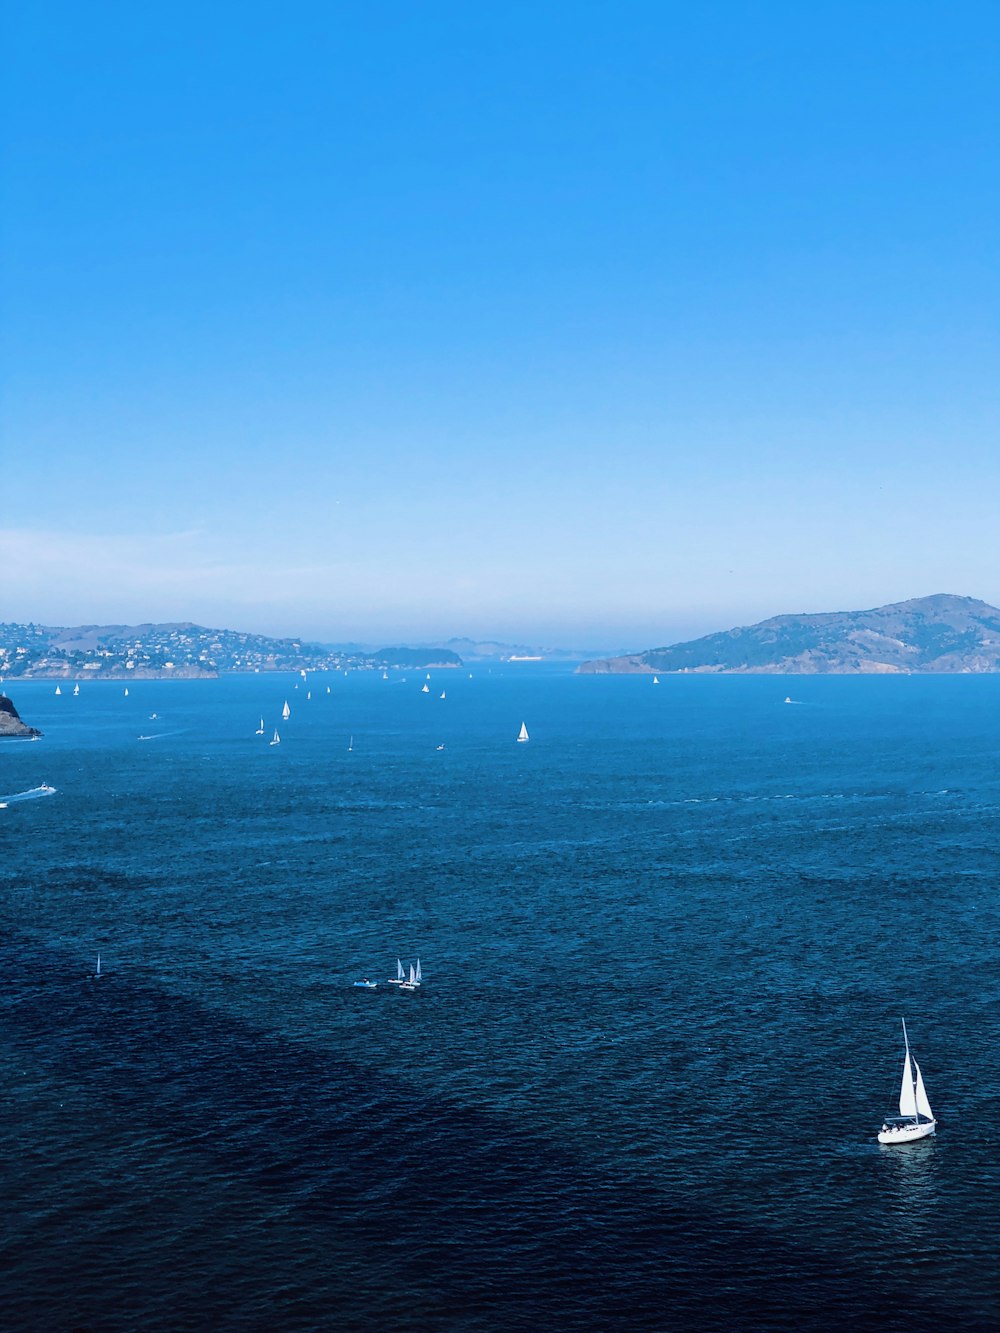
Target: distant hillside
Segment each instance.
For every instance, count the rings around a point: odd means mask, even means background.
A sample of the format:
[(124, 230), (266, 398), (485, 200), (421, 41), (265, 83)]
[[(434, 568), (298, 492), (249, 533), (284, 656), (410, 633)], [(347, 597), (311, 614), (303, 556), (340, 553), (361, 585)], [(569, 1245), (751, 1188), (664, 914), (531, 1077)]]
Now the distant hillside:
[(363, 652), (351, 652), (293, 639), (281, 639), (229, 630), (211, 629), (188, 623), (63, 627), (0, 623), (0, 678), (86, 679), (195, 678), (214, 677), (224, 671), (288, 671), (338, 669), (377, 669), (385, 667), (461, 666), (461, 658), (443, 647), (418, 650), (389, 648)]
[(1000, 610), (974, 598), (941, 594), (862, 611), (778, 616), (756, 624), (637, 654), (584, 662), (578, 669), (582, 673), (721, 672), (775, 674), (979, 673), (1000, 671)]

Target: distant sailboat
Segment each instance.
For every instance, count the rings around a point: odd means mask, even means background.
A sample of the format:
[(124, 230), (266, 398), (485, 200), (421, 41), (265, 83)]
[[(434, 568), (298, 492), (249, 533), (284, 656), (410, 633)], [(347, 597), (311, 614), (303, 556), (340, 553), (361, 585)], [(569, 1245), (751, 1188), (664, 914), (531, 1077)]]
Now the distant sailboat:
[(280, 736), (276, 727), (274, 733), (272, 740), (268, 743), (273, 746), (280, 744)]
[(326, 693), (329, 695), (331, 692), (331, 687), (328, 685), (326, 688)]
[(899, 1118), (888, 1116), (876, 1138), (880, 1144), (896, 1144), (914, 1141), (935, 1134), (937, 1124), (929, 1103), (919, 1066), (911, 1056), (905, 1024), (902, 1019), (905, 1053), (901, 1087), (899, 1098)]
[(74, 696), (78, 696), (80, 692), (80, 687), (78, 682), (74, 687), (73, 694)]
[(290, 709), (287, 700), (284, 703), (282, 712), (282, 716), (283, 720), (288, 720), (290, 716)]
[(129, 695), (129, 691), (127, 686), (126, 686), (123, 691), (124, 697), (128, 697)]
[(388, 673), (387, 671), (383, 671), (382, 675), (382, 679), (384, 680), (388, 680), (389, 678)]
[(408, 979), (399, 983), (400, 990), (413, 991), (418, 987), (420, 983), (417, 979), (413, 964), (410, 964)]
[(307, 692), (307, 701), (311, 701), (311, 690)]
[(95, 974), (94, 975), (95, 979), (99, 979), (101, 976), (101, 956), (98, 952), (97, 958)]
[(446, 698), (446, 692), (442, 691), (440, 695), (440, 699), (443, 700)]
[(262, 716), (260, 719), (259, 726), (255, 733), (256, 735), (261, 736), (265, 735), (264, 720)]
[(388, 979), (388, 984), (401, 985), (406, 981), (406, 975), (401, 960), (397, 958), (397, 973), (396, 977)]
[(436, 746), (436, 750), (439, 751), (443, 751), (445, 748), (444, 742)]
[(529, 742), (529, 737), (526, 725), (523, 721), (519, 733), (516, 739), (520, 743)]
[(652, 683), (655, 685), (659, 685), (660, 683), (658, 675), (654, 675)]
[(429, 693), (429, 687), (426, 681), (422, 687), (421, 693)]
[(55, 693), (57, 696), (62, 694), (61, 688), (58, 684), (55, 689)]
[(353, 751), (353, 735), (351, 735), (349, 740), (348, 751), (349, 753)]
[(420, 986), (422, 981), (420, 960), (418, 957), (416, 964), (414, 978), (414, 983), (416, 986)]

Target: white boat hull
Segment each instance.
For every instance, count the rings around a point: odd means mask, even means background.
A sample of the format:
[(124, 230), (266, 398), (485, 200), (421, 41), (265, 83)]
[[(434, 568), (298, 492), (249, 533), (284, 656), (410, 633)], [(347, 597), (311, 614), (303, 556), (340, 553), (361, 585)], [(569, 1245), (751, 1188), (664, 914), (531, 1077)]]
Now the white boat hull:
[(877, 1135), (877, 1139), (880, 1144), (889, 1145), (901, 1144), (915, 1141), (935, 1134), (936, 1128), (936, 1120), (912, 1124), (895, 1125), (883, 1130)]

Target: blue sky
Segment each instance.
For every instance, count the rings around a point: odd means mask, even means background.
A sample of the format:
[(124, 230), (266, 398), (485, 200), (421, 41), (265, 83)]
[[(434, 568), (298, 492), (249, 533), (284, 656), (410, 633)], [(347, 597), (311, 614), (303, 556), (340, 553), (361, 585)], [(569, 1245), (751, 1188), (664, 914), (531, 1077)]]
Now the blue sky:
[(3, 105), (2, 514), (3, 619), (66, 623), (175, 619), (329, 639), (429, 638), (463, 634), (610, 648), (651, 646), (784, 612), (856, 608), (944, 590), (1000, 601), (997, 154), (999, 9), (984, 4), (536, 3), (49, 5), (8, 8), (0, 58)]

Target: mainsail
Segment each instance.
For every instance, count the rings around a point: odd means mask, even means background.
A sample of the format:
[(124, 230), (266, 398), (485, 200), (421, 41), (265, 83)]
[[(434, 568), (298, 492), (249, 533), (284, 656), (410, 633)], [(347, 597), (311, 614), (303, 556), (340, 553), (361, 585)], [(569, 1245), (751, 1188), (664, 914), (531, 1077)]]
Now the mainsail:
[(907, 1045), (899, 1101), (899, 1114), (904, 1117), (916, 1117), (917, 1109), (909, 1049)]

